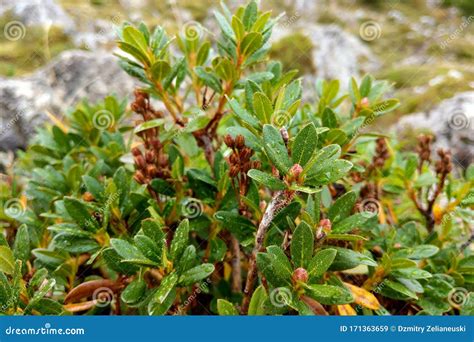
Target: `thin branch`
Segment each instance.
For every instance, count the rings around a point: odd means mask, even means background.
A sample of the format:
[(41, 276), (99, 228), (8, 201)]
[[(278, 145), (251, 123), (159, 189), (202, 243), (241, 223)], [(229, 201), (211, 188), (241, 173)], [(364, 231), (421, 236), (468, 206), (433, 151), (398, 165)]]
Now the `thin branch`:
[(266, 233), (268, 230), (272, 221), (278, 212), (290, 203), (294, 195), (294, 191), (283, 190), (285, 191), (279, 191), (275, 193), (271, 201), (267, 207), (257, 230), (255, 241), (255, 245), (249, 260), (249, 267), (244, 292), (244, 296), (242, 304), (242, 314), (246, 314), (249, 308), (250, 300), (254, 290), (254, 285), (257, 275), (257, 270), (256, 263), (257, 253), (263, 249), (263, 244)]

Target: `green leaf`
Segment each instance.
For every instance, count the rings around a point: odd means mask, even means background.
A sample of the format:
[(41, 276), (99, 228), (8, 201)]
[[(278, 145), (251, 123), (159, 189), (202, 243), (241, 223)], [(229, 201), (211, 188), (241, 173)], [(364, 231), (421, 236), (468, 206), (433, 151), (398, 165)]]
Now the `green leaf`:
[(317, 147), (318, 139), (318, 135), (315, 127), (313, 123), (311, 123), (302, 128), (301, 130), (296, 136), (292, 148), (292, 159), (294, 164), (298, 164), (304, 168), (307, 163), (311, 158), (315, 152)]
[(222, 91), (221, 81), (218, 79), (216, 75), (208, 71), (202, 67), (198, 65), (194, 70), (199, 79), (202, 80), (205, 85), (210, 87), (212, 89), (218, 93)]
[(245, 29), (248, 31), (250, 30), (257, 19), (258, 11), (258, 7), (255, 1), (250, 1), (246, 7), (245, 8), (243, 16), (243, 24), (245, 25)]
[(278, 274), (283, 278), (288, 279), (292, 276), (292, 268), (291, 264), (283, 250), (279, 247), (274, 245), (267, 247), (267, 252), (271, 258), (273, 267)]
[(218, 24), (221, 29), (223, 34), (228, 38), (232, 40), (235, 40), (233, 29), (229, 23), (223, 15), (216, 11), (214, 11), (214, 14), (218, 23)]
[(364, 213), (359, 213), (348, 217), (342, 220), (337, 222), (333, 227), (332, 232), (335, 233), (339, 233), (339, 234), (348, 232), (356, 228), (358, 228), (365, 223), (371, 218), (375, 216), (376, 214), (377, 213), (367, 212), (362, 212)]
[(30, 257), (30, 242), (28, 228), (24, 223), (18, 229), (15, 238), (13, 250), (13, 254), (15, 258), (21, 260), (25, 263)]
[(166, 314), (173, 304), (176, 298), (177, 293), (176, 288), (173, 288), (169, 293), (167, 297), (164, 299), (162, 303), (160, 303), (153, 299), (149, 302), (148, 307), (148, 314), (151, 315), (162, 315)]
[(255, 290), (251, 298), (248, 311), (248, 315), (265, 315), (264, 304), (265, 302), (268, 298), (268, 296), (265, 289), (263, 285), (259, 285)]
[(245, 28), (243, 24), (240, 19), (236, 16), (234, 16), (236, 15), (232, 16), (232, 20), (231, 25), (235, 34), (237, 41), (240, 41), (244, 35), (245, 33)]
[(178, 261), (188, 244), (189, 236), (189, 219), (184, 219), (186, 220), (181, 221), (174, 234), (170, 249), (171, 258), (175, 261)]
[(120, 256), (125, 259), (136, 260), (144, 260), (145, 256), (134, 246), (127, 241), (125, 240), (114, 238), (110, 240), (111, 245)]
[(12, 274), (14, 270), (14, 266), (15, 262), (13, 254), (9, 247), (5, 246), (0, 246), (0, 271), (5, 273), (8, 274)]
[(241, 242), (247, 239), (252, 237), (255, 231), (255, 226), (250, 220), (243, 216), (235, 212), (225, 211), (218, 211), (214, 216), (218, 221), (222, 222), (223, 226), (238, 238)]
[(159, 264), (161, 260), (163, 252), (163, 243), (156, 244), (152, 239), (145, 235), (137, 234), (134, 238), (135, 244), (140, 252), (147, 258)]
[(432, 274), (424, 270), (414, 267), (410, 268), (401, 268), (397, 270), (392, 271), (391, 274), (395, 277), (405, 278), (410, 279), (424, 279), (431, 278)]
[(139, 31), (139, 30), (132, 26), (128, 26), (124, 28), (122, 33), (124, 41), (129, 44), (139, 49), (144, 53), (146, 53), (147, 49), (147, 42), (142, 32)]
[(309, 176), (318, 172), (328, 164), (339, 157), (341, 153), (341, 146), (334, 144), (326, 146), (313, 155), (304, 168), (303, 174), (308, 173)]
[(272, 104), (270, 100), (265, 94), (260, 92), (256, 92), (253, 96), (253, 104), (255, 111), (256, 116), (258, 117), (260, 121), (266, 123), (270, 123), (273, 110)]
[(90, 213), (86, 205), (82, 202), (72, 197), (65, 197), (63, 201), (64, 201), (64, 206), (67, 212), (76, 223), (82, 228), (90, 231), (94, 231), (98, 229), (98, 223)]
[(332, 161), (331, 163), (326, 163), (323, 168), (319, 169), (317, 172), (313, 173), (308, 177), (307, 182), (310, 184), (315, 186), (329, 184), (334, 182), (342, 178), (352, 169), (353, 165), (351, 162), (341, 159)]
[(211, 274), (213, 273), (215, 268), (213, 264), (207, 263), (206, 264), (202, 264), (194, 267), (187, 271), (182, 274), (179, 279), (179, 283), (185, 286), (194, 284), (195, 283), (207, 277)]
[(152, 76), (155, 81), (162, 81), (171, 71), (171, 67), (167, 61), (162, 60), (158, 60), (153, 64), (151, 68), (151, 72)]
[(395, 109), (400, 106), (400, 104), (399, 100), (395, 99), (389, 99), (377, 103), (371, 107), (371, 108), (376, 115), (381, 115), (394, 110)]
[[(124, 42), (118, 42), (118, 47), (125, 52), (129, 54), (139, 61), (148, 66), (151, 62), (147, 54), (138, 48), (131, 44)], [(136, 72), (133, 73), (139, 75), (140, 73), (139, 69), (135, 68)]]
[(308, 274), (310, 278), (317, 278), (323, 275), (329, 268), (333, 262), (337, 254), (337, 250), (330, 248), (329, 248), (318, 251), (311, 260), (308, 266)]
[(175, 287), (178, 281), (178, 276), (176, 273), (172, 273), (167, 276), (163, 278), (157, 291), (154, 295), (153, 300), (154, 300), (158, 303), (163, 303), (170, 293)]
[(322, 123), (324, 127), (332, 128), (336, 128), (338, 126), (338, 122), (337, 117), (333, 110), (331, 108), (327, 107), (326, 107), (322, 115)]
[(380, 286), (382, 289), (382, 294), (385, 287), (387, 287), (409, 298), (416, 299), (418, 299), (416, 293), (410, 290), (405, 286), (400, 283), (387, 279), (385, 279)]
[(283, 181), (280, 180), (266, 173), (256, 169), (252, 169), (247, 172), (249, 177), (253, 179), (259, 183), (265, 186), (271, 190), (283, 190), (287, 187), (286, 186)]
[(159, 118), (151, 120), (147, 121), (146, 121), (140, 124), (134, 128), (134, 133), (136, 134), (149, 129), (162, 126), (164, 123), (165, 122), (164, 119)]
[(292, 260), (295, 267), (301, 267), (305, 268), (310, 261), (313, 254), (314, 242), (314, 237), (313, 232), (310, 226), (305, 222), (301, 222), (295, 230), (293, 234), (290, 247)]
[(320, 303), (326, 305), (338, 305), (350, 303), (354, 300), (351, 293), (345, 288), (339, 286), (329, 285), (325, 285), (314, 284), (312, 285), (305, 285), (305, 292), (306, 294)]
[(226, 300), (222, 299), (218, 299), (217, 302), (217, 310), (219, 315), (222, 316), (232, 316), (237, 315), (239, 314), (237, 310), (232, 303), (231, 303)]
[(144, 234), (150, 238), (157, 244), (158, 244), (162, 243), (165, 236), (165, 235), (162, 229), (162, 225), (158, 220), (149, 218), (150, 219), (146, 219), (141, 222), (141, 227)]
[(377, 263), (371, 258), (361, 253), (348, 249), (338, 247), (334, 247), (337, 251), (335, 259), (330, 268), (332, 270), (345, 270), (354, 268), (360, 265), (377, 266)]
[(91, 193), (94, 197), (94, 198), (99, 199), (99, 200), (103, 198), (104, 191), (104, 187), (102, 185), (96, 178), (87, 175), (83, 175), (85, 176), (82, 176), (83, 181), (87, 189), (87, 191)]
[(357, 194), (353, 191), (349, 191), (342, 196), (337, 199), (331, 207), (328, 212), (328, 217), (333, 224), (345, 218), (350, 215), (357, 199)]
[(287, 174), (292, 165), (291, 161), (288, 155), (286, 147), (280, 132), (274, 127), (270, 125), (264, 125), (263, 129), (264, 147), (266, 153), (268, 157), (279, 171), (284, 174)]
[(256, 32), (248, 32), (244, 37), (240, 45), (240, 50), (241, 54), (245, 56), (249, 56), (256, 51), (262, 46), (262, 43), (263, 39), (261, 34)]
[(249, 125), (254, 128), (258, 128), (262, 126), (261, 125), (259, 121), (252, 115), (247, 112), (234, 97), (228, 101), (228, 103), (232, 110), (235, 114), (241, 121), (241, 122)]
[(125, 303), (131, 305), (136, 304), (140, 302), (144, 296), (147, 288), (146, 283), (144, 280), (140, 279), (135, 279), (137, 280), (132, 281), (124, 290), (121, 295), (121, 300)]
[(195, 263), (197, 258), (196, 253), (196, 249), (193, 245), (189, 245), (184, 251), (183, 254), (175, 268), (179, 275), (193, 267)]
[[(265, 277), (270, 284), (275, 287), (290, 285), (291, 272), (288, 276), (288, 272), (278, 272), (277, 269), (280, 265), (276, 264), (276, 256), (269, 253), (257, 253), (257, 266), (259, 270)], [(284, 270), (284, 267), (280, 267), (281, 270)]]
[(408, 257), (408, 258), (417, 260), (424, 259), (431, 257), (438, 253), (439, 249), (439, 248), (433, 245), (419, 245), (410, 250), (410, 253)]

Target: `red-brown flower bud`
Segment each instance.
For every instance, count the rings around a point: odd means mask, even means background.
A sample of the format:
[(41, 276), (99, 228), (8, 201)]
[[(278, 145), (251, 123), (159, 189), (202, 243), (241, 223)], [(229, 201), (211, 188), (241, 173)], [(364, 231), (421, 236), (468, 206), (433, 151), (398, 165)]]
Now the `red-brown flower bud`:
[(299, 176), (303, 171), (303, 170), (302, 166), (298, 164), (294, 164), (291, 168), (290, 170), (290, 174), (292, 175), (294, 179), (297, 179)]
[(226, 145), (230, 148), (234, 148), (234, 141), (231, 135), (227, 134), (224, 138), (224, 141)]
[(294, 271), (292, 275), (292, 279), (294, 283), (301, 282), (305, 283), (307, 282), (309, 277), (308, 273), (304, 268), (300, 267)]
[(245, 141), (244, 136), (240, 135), (237, 135), (235, 141), (235, 147), (238, 149), (242, 149), (245, 145)]

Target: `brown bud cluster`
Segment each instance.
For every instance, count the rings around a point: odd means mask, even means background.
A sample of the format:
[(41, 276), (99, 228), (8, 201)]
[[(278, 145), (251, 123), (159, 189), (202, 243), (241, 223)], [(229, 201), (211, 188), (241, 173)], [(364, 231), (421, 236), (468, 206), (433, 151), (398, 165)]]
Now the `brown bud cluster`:
[(256, 169), (260, 168), (260, 161), (252, 161), (251, 158), (255, 152), (248, 147), (245, 146), (245, 138), (241, 135), (237, 135), (234, 140), (229, 134), (224, 137), (224, 141), (227, 146), (232, 149), (232, 154), (227, 158), (230, 169), (229, 174), (230, 178), (235, 178), (239, 176), (246, 179), (247, 173), (250, 169)]
[[(149, 184), (152, 179), (157, 178), (162, 178), (167, 179), (170, 175), (170, 170), (168, 160), (168, 156), (164, 153), (162, 144), (159, 139), (159, 127), (155, 127), (138, 132), (138, 135), (143, 140), (143, 148), (133, 147), (132, 152), (136, 168), (134, 179), (141, 184)], [(154, 110), (151, 105), (149, 99), (149, 95), (137, 89), (134, 94), (135, 100), (130, 107), (144, 119), (136, 122), (137, 125), (147, 121), (162, 117), (162, 113)]]
[(136, 113), (142, 116), (144, 121), (151, 120), (155, 118), (160, 118), (164, 115), (162, 113), (153, 109), (150, 103), (149, 94), (138, 89), (136, 89), (134, 93), (135, 99), (131, 105), (131, 109)]
[(436, 172), (438, 176), (444, 177), (452, 171), (452, 160), (450, 152), (442, 149), (438, 149), (437, 153), (440, 159), (436, 162), (435, 169)]
[(431, 162), (431, 146), (433, 138), (432, 136), (428, 135), (420, 135), (418, 138), (418, 143), (417, 150), (420, 160), (421, 165), (424, 161), (429, 162)]
[(383, 167), (385, 163), (385, 162), (390, 156), (390, 155), (387, 144), (386, 143), (385, 138), (378, 138), (376, 142), (375, 156), (373, 158), (372, 164), (375, 169), (378, 169)]

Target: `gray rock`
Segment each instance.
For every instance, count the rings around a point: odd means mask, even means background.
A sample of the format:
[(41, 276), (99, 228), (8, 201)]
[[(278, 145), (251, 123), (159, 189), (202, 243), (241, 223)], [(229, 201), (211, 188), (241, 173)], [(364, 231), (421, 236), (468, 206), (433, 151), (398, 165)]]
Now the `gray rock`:
[[(304, 77), (314, 84), (314, 78), (333, 79), (340, 79), (342, 88), (346, 88), (351, 76), (358, 78), (367, 72), (375, 71), (379, 66), (379, 63), (368, 47), (359, 39), (351, 34), (346, 32), (337, 25), (307, 25), (296, 20), (294, 24), (287, 27), (279, 25), (275, 27), (272, 39), (273, 43), (287, 36), (290, 36), (296, 32), (299, 32), (311, 39), (314, 47), (311, 53), (314, 67), (316, 71), (316, 75), (308, 75)], [(303, 28), (296, 26), (304, 24)]]
[(63, 112), (84, 98), (88, 98), (90, 102), (96, 102), (113, 92), (122, 98), (132, 93), (135, 83), (126, 73), (121, 70), (115, 57), (108, 54), (72, 50), (64, 52), (49, 64), (31, 75), (23, 78), (13, 79), (0, 79), (0, 150), (10, 150), (25, 147), (34, 130), (45, 120), (48, 111), (60, 119)]
[(4, 15), (7, 12), (11, 12), (13, 16), (17, 18), (24, 26), (47, 26), (52, 25), (64, 28), (66, 30), (72, 30), (75, 26), (73, 21), (56, 1), (52, 0), (2, 0), (0, 6), (0, 16)]
[(417, 113), (402, 117), (395, 127), (398, 133), (402, 134), (408, 131), (414, 131), (426, 130), (430, 131), (436, 136), (435, 148), (448, 148), (452, 151), (455, 163), (465, 167), (474, 161), (474, 92), (471, 91), (458, 94), (451, 98), (443, 101), (436, 107), (430, 111), (425, 113)]

